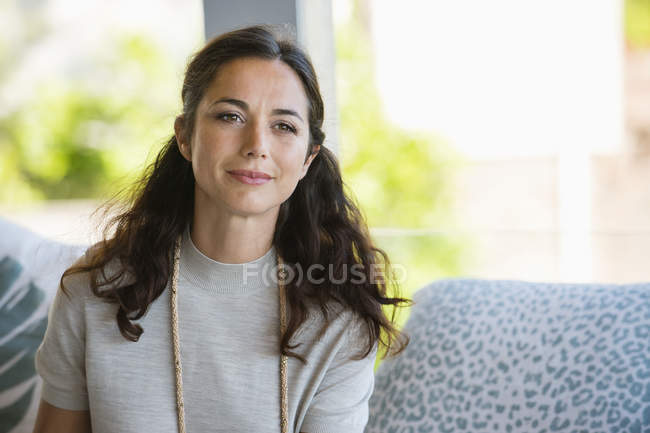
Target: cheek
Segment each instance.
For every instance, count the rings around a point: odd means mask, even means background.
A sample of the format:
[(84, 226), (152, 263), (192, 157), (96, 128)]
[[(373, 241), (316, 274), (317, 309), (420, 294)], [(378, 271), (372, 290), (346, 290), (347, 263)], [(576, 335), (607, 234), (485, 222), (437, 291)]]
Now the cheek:
[(289, 163), (283, 168), (284, 177), (283, 184), (283, 189), (285, 189), (289, 192), (291, 192), (295, 189), (301, 178), (302, 174), (303, 167), (302, 158), (297, 160), (293, 160)]
[(197, 144), (194, 148), (192, 155), (192, 165), (195, 181), (204, 188), (209, 188), (214, 183), (215, 171), (215, 167), (218, 155), (211, 151), (210, 147), (203, 145)]
[(289, 150), (285, 150), (286, 153), (280, 156), (283, 172), (287, 177), (294, 178), (299, 178), (302, 172), (306, 150), (303, 146), (294, 146)]
[(225, 145), (228, 141), (222, 136), (207, 128), (197, 129), (194, 139), (194, 145), (192, 155), (192, 161), (195, 172), (195, 176), (198, 174), (205, 175), (212, 171), (212, 166), (218, 161), (220, 154), (224, 151)]

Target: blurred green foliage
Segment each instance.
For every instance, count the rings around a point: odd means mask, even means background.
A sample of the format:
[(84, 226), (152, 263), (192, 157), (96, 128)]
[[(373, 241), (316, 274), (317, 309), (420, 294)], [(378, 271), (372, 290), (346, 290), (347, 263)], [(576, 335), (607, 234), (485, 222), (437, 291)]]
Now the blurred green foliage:
[[(368, 221), (375, 243), (387, 252), (398, 278), (405, 277), (399, 287), (401, 296), (410, 298), (417, 289), (438, 278), (462, 274), (464, 259), (471, 247), (471, 240), (461, 235), (451, 236), (449, 229), (453, 227), (452, 196), (456, 170), (463, 162), (447, 143), (434, 135), (404, 130), (386, 118), (375, 83), (371, 36), (363, 17), (364, 1), (356, 1), (349, 21), (336, 28), (337, 96), (339, 106), (341, 142), (339, 146), (342, 169), (346, 185), (356, 198)], [(398, 308), (396, 324), (401, 327), (408, 318), (409, 310)], [(386, 315), (392, 316), (392, 308), (386, 308)], [(381, 362), (378, 357), (375, 366), (375, 370)]]
[[(136, 178), (148, 159), (148, 152), (171, 135), (178, 91), (176, 69), (160, 49), (143, 36), (121, 34), (113, 40), (109, 40), (101, 53), (86, 59), (75, 69), (88, 72), (69, 79), (48, 78), (39, 82), (27, 98), (0, 115), (0, 201), (7, 204), (44, 199), (94, 198), (111, 195), (118, 186), (126, 186)], [(5, 69), (0, 75), (7, 78), (8, 74)]]
[[(340, 158), (346, 184), (356, 197), (367, 218), (369, 226), (415, 229), (449, 228), (453, 225), (452, 196), (456, 170), (464, 161), (447, 143), (433, 135), (405, 130), (390, 122), (384, 114), (374, 78), (371, 43), (358, 16), (353, 13), (349, 22), (339, 27), (336, 32), (338, 98), (340, 113)], [(438, 276), (456, 274), (461, 271), (463, 242), (455, 242), (439, 235), (427, 235), (425, 230), (405, 241), (403, 233), (395, 236), (380, 232), (375, 237), (379, 244), (394, 252), (391, 256), (413, 263), (426, 264), (428, 279)], [(411, 290), (417, 288), (409, 284)]]
[(625, 38), (629, 47), (637, 49), (650, 49), (650, 0), (625, 0), (624, 15)]

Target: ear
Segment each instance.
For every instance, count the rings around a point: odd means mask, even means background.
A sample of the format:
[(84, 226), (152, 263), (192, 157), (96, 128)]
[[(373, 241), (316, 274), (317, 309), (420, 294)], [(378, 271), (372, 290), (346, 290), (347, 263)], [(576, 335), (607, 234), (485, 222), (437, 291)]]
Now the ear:
[(318, 146), (314, 146), (314, 148), (312, 152), (303, 165), (301, 174), (299, 180), (300, 180), (306, 175), (311, 164), (313, 160), (317, 155), (320, 149), (320, 145), (316, 145)]
[(191, 162), (191, 147), (189, 143), (186, 139), (185, 130), (184, 119), (182, 115), (176, 117), (174, 124), (175, 135), (178, 146), (181, 153), (183, 157), (187, 160)]

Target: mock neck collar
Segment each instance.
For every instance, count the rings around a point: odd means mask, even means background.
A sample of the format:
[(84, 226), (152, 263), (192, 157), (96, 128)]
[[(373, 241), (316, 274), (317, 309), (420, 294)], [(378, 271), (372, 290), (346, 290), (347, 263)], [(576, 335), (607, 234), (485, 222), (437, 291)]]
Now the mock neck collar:
[(277, 265), (277, 257), (274, 245), (262, 256), (249, 262), (237, 264), (224, 263), (211, 259), (201, 252), (192, 241), (189, 223), (183, 234), (182, 239), (180, 263), (180, 274), (194, 286), (214, 293), (240, 294), (278, 286), (272, 276)]

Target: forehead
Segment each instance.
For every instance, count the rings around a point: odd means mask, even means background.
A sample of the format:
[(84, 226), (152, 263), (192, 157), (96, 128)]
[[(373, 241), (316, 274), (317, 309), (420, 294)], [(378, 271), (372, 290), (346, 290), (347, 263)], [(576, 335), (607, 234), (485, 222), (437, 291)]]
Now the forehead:
[(308, 100), (302, 82), (296, 72), (288, 65), (280, 60), (271, 60), (252, 57), (245, 57), (232, 60), (224, 64), (219, 68), (207, 90), (204, 97), (204, 103), (210, 104), (216, 99), (223, 97), (229, 97), (243, 100), (250, 105), (270, 104), (269, 109), (286, 108), (296, 110), (307, 118)]

